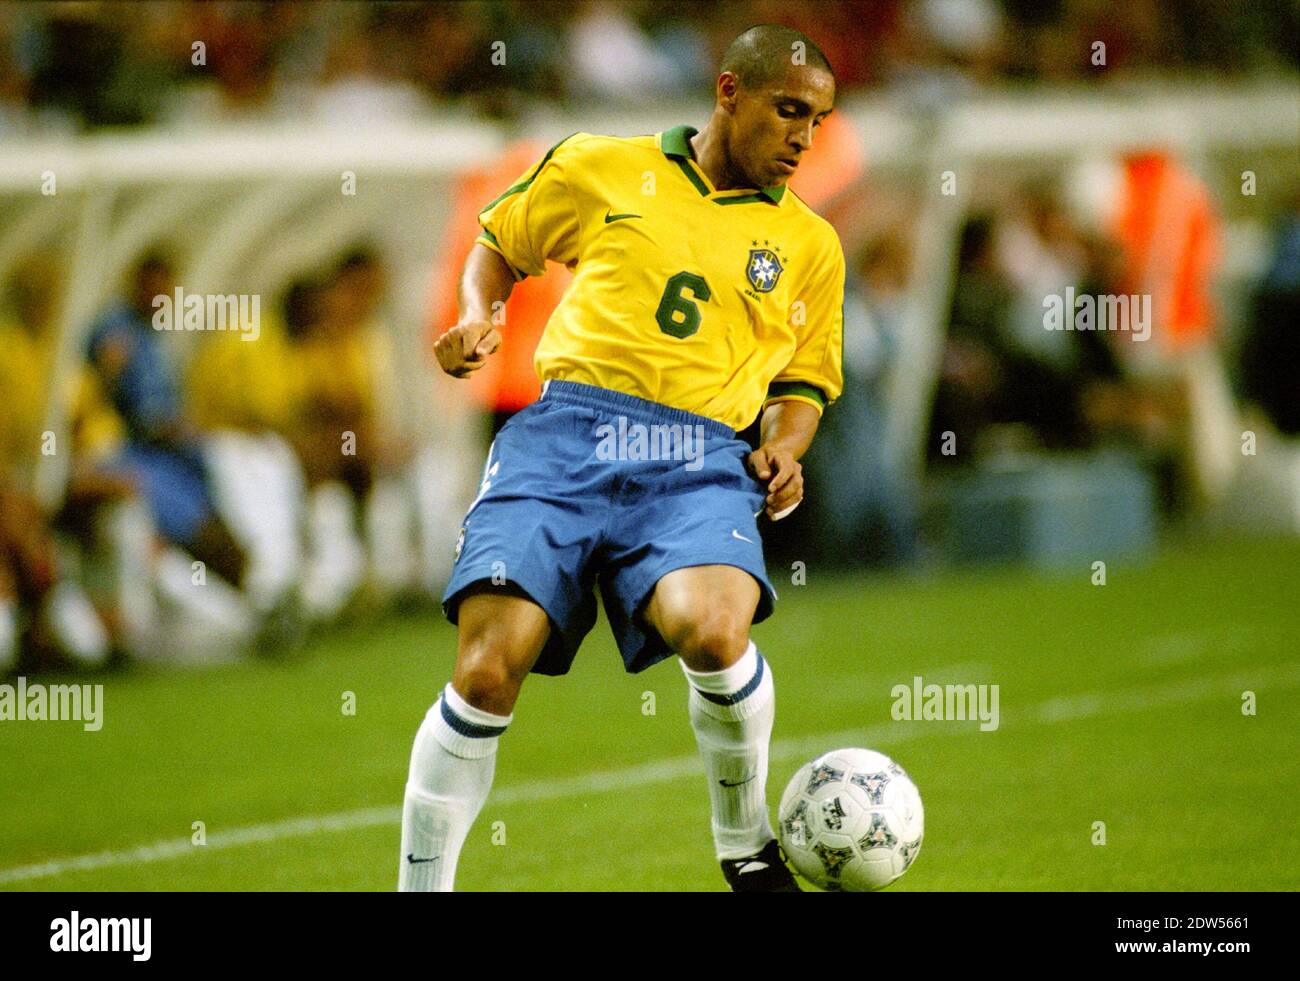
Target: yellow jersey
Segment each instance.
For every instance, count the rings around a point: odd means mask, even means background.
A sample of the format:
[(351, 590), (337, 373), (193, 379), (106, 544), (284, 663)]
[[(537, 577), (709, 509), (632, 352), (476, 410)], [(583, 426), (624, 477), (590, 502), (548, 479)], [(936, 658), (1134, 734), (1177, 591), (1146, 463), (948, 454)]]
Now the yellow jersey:
[(50, 363), (51, 345), (47, 338), (35, 337), (21, 325), (16, 323), (0, 326), (0, 390), (3, 394), (4, 407), (0, 414), (0, 470), (26, 473), (42, 451), (47, 387)]
[(266, 429), (284, 434), (294, 425), (302, 398), (302, 372), (280, 319), (275, 314), (262, 314), (257, 339), (249, 341), (244, 331), (214, 332), (202, 337), (186, 372), (186, 393), (191, 417), (200, 428), (213, 430), (230, 428), (254, 431)]
[(578, 133), (560, 142), (479, 215), (481, 243), (501, 254), (517, 278), (544, 273), (547, 260), (562, 263), (575, 272), (572, 284), (550, 317), (533, 361), (541, 381), (560, 379), (606, 388), (711, 418), (739, 431), (749, 425), (767, 403), (794, 398), (822, 409), (840, 395), (845, 262), (836, 231), (787, 188), (716, 190), (693, 158), (689, 140), (696, 130), (683, 126), (653, 135), (624, 138)]
[(344, 332), (309, 336), (296, 343), (296, 354), (302, 378), (305, 411), (308, 417), (322, 417), (332, 420), (358, 420), (374, 426), (379, 412), (380, 380), (386, 377), (391, 359), (388, 334), (378, 322), (355, 325)]
[[(33, 337), (30, 331), (18, 324), (0, 325), (0, 390), (6, 402), (0, 414), (0, 469), (11, 481), (22, 483), (29, 479), (44, 448), (45, 413), (48, 401), (53, 350), (51, 339)], [(116, 452), (124, 438), (124, 429), (119, 416), (103, 393), (98, 376), (89, 366), (81, 365), (73, 369), (60, 386), (67, 411), (73, 452), (77, 457), (95, 461), (106, 459)]]

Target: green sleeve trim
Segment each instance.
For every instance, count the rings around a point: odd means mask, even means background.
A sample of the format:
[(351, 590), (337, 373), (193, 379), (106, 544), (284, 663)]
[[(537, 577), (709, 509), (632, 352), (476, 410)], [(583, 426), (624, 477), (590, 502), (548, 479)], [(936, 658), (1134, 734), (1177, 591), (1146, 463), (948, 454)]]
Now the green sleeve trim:
[(788, 395), (780, 397), (766, 400), (762, 407), (764, 411), (773, 406), (793, 402), (798, 402), (802, 404), (807, 405), (815, 409), (819, 415), (824, 414), (825, 408), (816, 400), (799, 395)]
[(517, 282), (527, 278), (527, 274), (516, 268), (502, 250), (496, 237), (490, 230), (483, 228), (475, 241), (490, 248), (501, 256)]
[(814, 403), (824, 409), (829, 401), (822, 390), (808, 383), (807, 382), (771, 382), (764, 402), (787, 398), (800, 398)]
[(480, 210), (479, 215), (492, 209), (503, 200), (511, 195), (526, 190), (537, 177), (559, 147), (575, 134), (570, 134), (550, 148), (540, 162), (527, 177), (509, 188), (486, 206)]

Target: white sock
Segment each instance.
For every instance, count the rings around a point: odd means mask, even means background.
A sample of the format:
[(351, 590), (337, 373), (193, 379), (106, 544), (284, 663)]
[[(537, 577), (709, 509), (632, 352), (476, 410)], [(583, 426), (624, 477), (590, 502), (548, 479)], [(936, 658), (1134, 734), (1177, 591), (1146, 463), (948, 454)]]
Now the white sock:
[(500, 716), (472, 707), (448, 684), (425, 718), (416, 736), (404, 798), (399, 879), (399, 891), (425, 892), (452, 891), (458, 856), (466, 837), (487, 798), (493, 779), (498, 739), (514, 716)]
[(745, 654), (733, 666), (718, 672), (694, 672), (681, 662), (690, 686), (689, 703), (690, 718), (709, 781), (712, 810), (712, 827), (718, 859), (734, 859), (753, 855), (774, 837), (767, 811), (765, 792), (767, 775), (769, 743), (774, 717), (774, 689), (771, 670), (751, 642)]

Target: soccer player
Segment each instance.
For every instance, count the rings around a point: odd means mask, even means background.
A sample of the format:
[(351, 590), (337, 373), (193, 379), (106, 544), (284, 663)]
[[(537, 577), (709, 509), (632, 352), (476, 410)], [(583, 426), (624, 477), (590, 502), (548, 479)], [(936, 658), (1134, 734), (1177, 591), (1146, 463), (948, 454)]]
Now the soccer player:
[[(459, 635), (454, 673), (416, 735), (405, 793), (399, 886), (404, 891), (451, 890), (459, 851), (490, 790), (498, 744), (528, 673), (565, 674), (596, 616), (593, 588), (597, 583), (626, 668), (636, 673), (676, 653), (688, 681), (689, 713), (708, 779), (715, 847), (727, 882), (734, 891), (798, 891), (769, 824), (765, 794), (774, 694), (772, 670), (749, 638), (750, 625), (769, 616), (776, 595), (766, 576), (757, 516), (784, 516), (804, 494), (800, 463), (825, 408), (840, 392), (844, 256), (834, 230), (785, 187), (833, 104), (835, 81), (826, 57), (806, 36), (782, 26), (762, 25), (740, 34), (723, 56), (712, 117), (701, 132), (683, 125), (655, 135), (623, 138), (578, 133), (560, 142), (479, 215), (483, 231), (468, 256), (460, 287), (459, 321), (434, 346), (442, 370), (461, 378), (480, 368), (502, 341), (492, 317), (517, 281), (559, 261), (576, 275), (549, 321), (534, 357), (544, 394), (503, 427), (490, 451), (479, 493), (464, 519), (443, 604)], [(734, 434), (761, 414), (761, 444), (754, 452)]]

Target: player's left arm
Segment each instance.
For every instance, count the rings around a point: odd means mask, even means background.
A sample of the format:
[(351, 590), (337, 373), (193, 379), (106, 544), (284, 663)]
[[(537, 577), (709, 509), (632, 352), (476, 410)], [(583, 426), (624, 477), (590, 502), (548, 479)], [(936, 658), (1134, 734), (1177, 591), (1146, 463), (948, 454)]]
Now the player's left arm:
[(760, 446), (750, 454), (748, 459), (751, 470), (758, 479), (767, 483), (766, 512), (775, 520), (794, 508), (802, 499), (804, 488), (800, 459), (811, 444), (820, 421), (820, 410), (806, 401), (792, 400), (772, 402), (763, 413), (760, 425)]
[(840, 395), (843, 387), (842, 364), (843, 303), (845, 264), (838, 237), (825, 225), (828, 236), (818, 264), (792, 302), (790, 321), (796, 332), (796, 350), (787, 366), (771, 383), (760, 422), (760, 446), (748, 457), (752, 473), (767, 484), (766, 512), (774, 521), (784, 517), (802, 500), (804, 488), (800, 459), (808, 449), (817, 431), (822, 411)]

